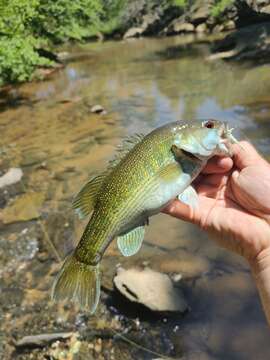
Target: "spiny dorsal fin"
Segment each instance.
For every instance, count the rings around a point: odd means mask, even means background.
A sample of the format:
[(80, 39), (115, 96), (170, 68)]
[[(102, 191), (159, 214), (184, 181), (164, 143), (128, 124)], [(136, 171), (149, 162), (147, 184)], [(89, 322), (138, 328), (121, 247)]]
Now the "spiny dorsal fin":
[(137, 133), (128, 137), (123, 140), (122, 144), (121, 144), (116, 148), (116, 152), (115, 157), (111, 160), (109, 162), (109, 168), (112, 168), (116, 166), (126, 155), (132, 148), (140, 142), (141, 142), (145, 135), (141, 133)]
[(75, 209), (75, 210), (78, 215), (80, 219), (82, 219), (89, 215), (93, 209), (95, 205), (98, 193), (106, 175), (106, 173), (97, 176), (89, 180), (75, 197), (72, 204), (72, 208)]
[(145, 231), (145, 227), (142, 225), (117, 238), (117, 244), (120, 251), (124, 256), (131, 256), (137, 253), (141, 247), (144, 237)]

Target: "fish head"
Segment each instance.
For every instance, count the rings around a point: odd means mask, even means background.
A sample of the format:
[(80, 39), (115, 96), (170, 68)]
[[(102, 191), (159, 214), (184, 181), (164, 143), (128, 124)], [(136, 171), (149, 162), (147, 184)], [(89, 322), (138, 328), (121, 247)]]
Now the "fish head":
[(238, 141), (232, 136), (232, 131), (226, 122), (210, 119), (212, 120), (207, 120), (199, 121), (195, 123), (189, 124), (180, 128), (175, 127), (175, 133), (174, 144), (183, 150), (188, 152), (201, 159), (206, 159), (215, 155), (224, 156), (233, 156), (231, 145)]

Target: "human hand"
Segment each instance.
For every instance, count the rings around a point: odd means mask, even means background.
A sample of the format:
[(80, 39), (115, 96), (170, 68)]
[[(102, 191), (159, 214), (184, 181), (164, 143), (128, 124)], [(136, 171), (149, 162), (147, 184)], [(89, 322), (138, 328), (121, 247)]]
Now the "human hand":
[(233, 149), (234, 155), (233, 159), (227, 158), (214, 158), (209, 161), (202, 173), (196, 181), (195, 186), (199, 196), (199, 205), (195, 210), (177, 200), (175, 200), (162, 211), (173, 216), (196, 224), (213, 236), (220, 245), (245, 257), (248, 261), (252, 262), (266, 252), (270, 254), (270, 164), (258, 154), (252, 145), (247, 142), (241, 142), (240, 145), (233, 145)]

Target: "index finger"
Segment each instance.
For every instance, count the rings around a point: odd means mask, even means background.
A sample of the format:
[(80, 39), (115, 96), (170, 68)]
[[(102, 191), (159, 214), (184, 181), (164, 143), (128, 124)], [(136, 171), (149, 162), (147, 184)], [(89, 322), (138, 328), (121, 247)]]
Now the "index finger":
[(241, 170), (247, 166), (256, 165), (261, 163), (269, 165), (269, 163), (260, 155), (252, 144), (246, 141), (242, 141), (238, 143), (240, 144), (234, 144), (233, 147), (233, 155), (234, 153), (233, 159), (236, 166)]
[(227, 157), (221, 157), (215, 156), (209, 160), (206, 165), (202, 171), (203, 174), (216, 174), (225, 173), (231, 170), (233, 166), (233, 161), (231, 158)]

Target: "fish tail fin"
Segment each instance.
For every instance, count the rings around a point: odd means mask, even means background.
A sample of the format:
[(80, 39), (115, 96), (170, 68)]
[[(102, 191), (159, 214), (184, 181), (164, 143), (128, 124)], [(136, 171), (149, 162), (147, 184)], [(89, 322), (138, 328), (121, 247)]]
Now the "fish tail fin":
[(56, 277), (52, 289), (51, 298), (55, 301), (64, 300), (66, 299), (79, 304), (80, 308), (88, 311), (92, 314), (94, 313), (98, 304), (100, 295), (100, 277), (99, 266), (89, 265), (79, 261), (73, 254), (66, 259), (60, 271)]

